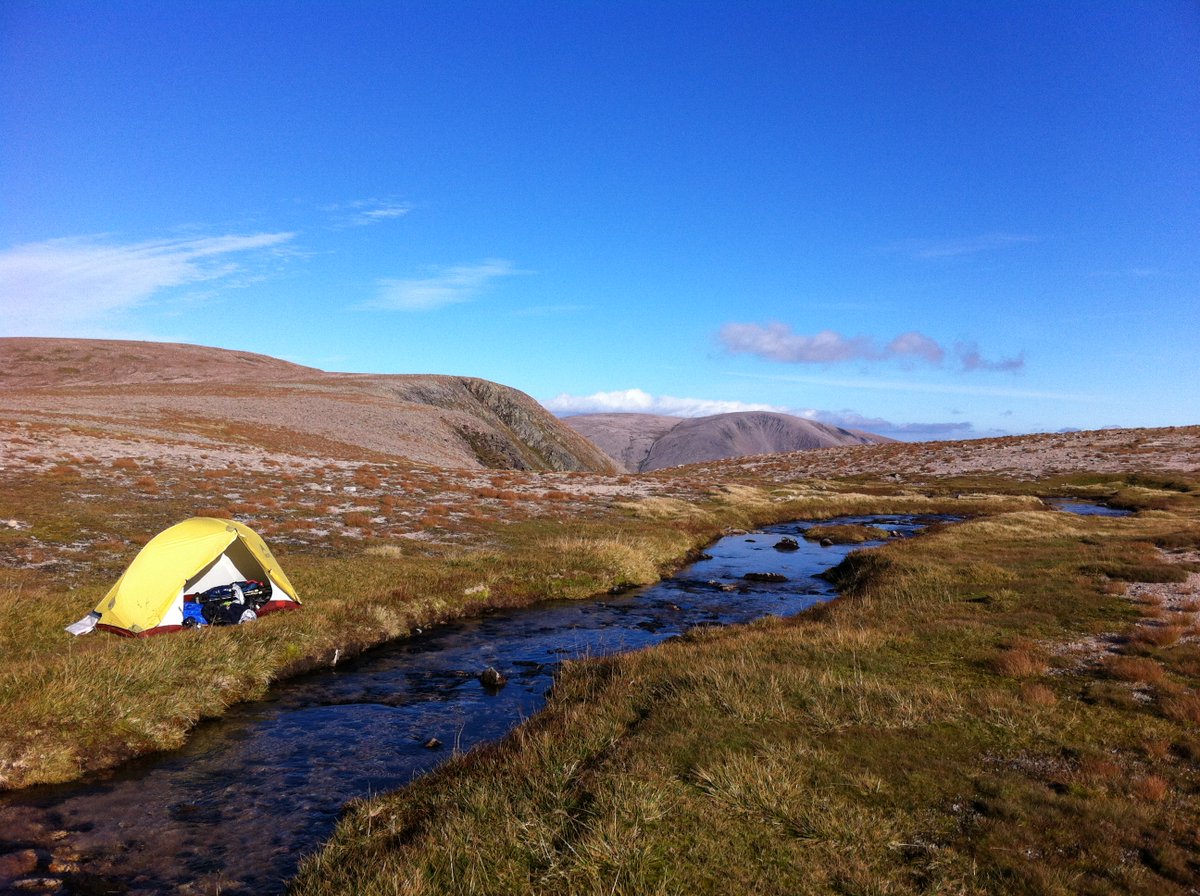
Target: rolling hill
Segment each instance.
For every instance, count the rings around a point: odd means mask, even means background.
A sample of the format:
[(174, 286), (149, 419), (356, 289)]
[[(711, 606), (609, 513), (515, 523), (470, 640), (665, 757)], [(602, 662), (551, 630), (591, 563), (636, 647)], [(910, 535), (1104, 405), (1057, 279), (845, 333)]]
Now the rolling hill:
[(563, 418), (566, 424), (593, 442), (628, 472), (644, 472), (686, 464), (737, 457), (852, 445), (867, 445), (892, 441), (888, 438), (859, 431), (835, 427), (787, 414), (768, 412), (740, 412), (693, 418), (682, 418), (632, 413), (590, 414)]
[(0, 417), (19, 422), (63, 424), (91, 432), (177, 446), (180, 450), (252, 445), (295, 453), (341, 457), (389, 456), (442, 467), (611, 472), (615, 466), (604, 454), (521, 391), (479, 378), (432, 375), (383, 375), (331, 373), (258, 354), (189, 345), (127, 341), (0, 337)]

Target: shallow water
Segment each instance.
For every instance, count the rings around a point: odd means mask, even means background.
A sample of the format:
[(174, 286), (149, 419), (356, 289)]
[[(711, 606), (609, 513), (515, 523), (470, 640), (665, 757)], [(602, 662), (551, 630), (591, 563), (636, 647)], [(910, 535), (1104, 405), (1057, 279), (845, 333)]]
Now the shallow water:
[[(452, 754), (498, 738), (541, 708), (560, 661), (635, 649), (657, 643), (697, 625), (742, 623), (768, 614), (791, 615), (835, 594), (817, 574), (835, 565), (853, 548), (806, 543), (801, 534), (812, 523), (794, 522), (720, 540), (699, 560), (671, 579), (618, 597), (571, 602), (555, 601), (453, 623), (373, 651), (351, 662), (278, 685), (267, 700), (237, 707), (220, 719), (198, 727), (183, 750), (130, 763), (114, 773), (79, 784), (32, 789), (0, 799), (0, 854), (29, 845), (80, 865), (79, 871), (49, 875), (65, 880), (65, 892), (270, 894), (281, 892), (301, 859), (328, 838), (347, 800), (401, 787)], [(874, 524), (904, 537), (947, 517), (877, 516), (836, 520)], [(508, 684), (494, 693), (482, 687), (477, 675), (490, 665), (507, 675)], [(780, 573), (789, 579), (781, 584), (743, 581), (746, 572)], [(795, 538), (800, 548), (786, 553), (773, 547), (785, 534)], [(443, 746), (425, 746), (435, 737)]]
[(1132, 515), (1133, 511), (1111, 507), (1107, 505), (1095, 502), (1065, 498), (1047, 498), (1046, 503), (1059, 510), (1079, 515), (1120, 517)]

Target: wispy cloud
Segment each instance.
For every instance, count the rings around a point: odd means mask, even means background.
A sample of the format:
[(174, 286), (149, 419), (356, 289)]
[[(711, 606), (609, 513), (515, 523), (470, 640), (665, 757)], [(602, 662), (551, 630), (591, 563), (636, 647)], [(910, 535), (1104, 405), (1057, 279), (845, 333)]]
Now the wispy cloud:
[(200, 283), (235, 287), (260, 278), (267, 263), (280, 257), (294, 233), (260, 233), (122, 243), (100, 236), (74, 237), (20, 245), (0, 251), (0, 332), (10, 335), (50, 335), (72, 327), (102, 325), (116, 315), (147, 303), (168, 289)]
[(412, 204), (392, 199), (373, 199), (357, 200), (323, 206), (322, 211), (332, 213), (334, 226), (340, 228), (362, 227), (385, 222), (407, 216), (412, 210)]
[(592, 393), (586, 396), (576, 396), (563, 393), (541, 403), (553, 412), (563, 416), (585, 413), (640, 413), (684, 417), (696, 417), (744, 411), (770, 411), (786, 413), (786, 408), (760, 403), (669, 396), (665, 395), (656, 396), (636, 388), (624, 390)]
[(500, 259), (490, 259), (479, 263), (431, 269), (430, 276), (408, 279), (381, 279), (376, 281), (377, 295), (360, 307), (375, 309), (403, 311), (425, 311), (470, 301), (483, 292), (496, 280), (522, 273), (509, 261)]
[(1025, 362), (1023, 353), (1013, 358), (997, 360), (989, 360), (982, 357), (977, 347), (972, 343), (958, 343), (955, 349), (964, 371), (974, 371), (978, 370), (1002, 372), (1016, 372), (1022, 370)]
[(731, 373), (732, 376), (770, 381), (866, 390), (871, 391), (886, 391), (1028, 399), (1092, 403), (1105, 401), (1104, 396), (1087, 394), (942, 383), (922, 383), (905, 380), (886, 380), (867, 378), (850, 378), (742, 373)]
[(840, 428), (864, 431), (906, 441), (919, 441), (949, 439), (962, 439), (1001, 434), (997, 431), (979, 432), (972, 423), (963, 421), (945, 422), (919, 422), (897, 423), (881, 417), (869, 417), (852, 410), (845, 409), (840, 411), (812, 410), (800, 412), (799, 416)]
[(883, 358), (918, 358), (935, 365), (942, 363), (945, 356), (945, 351), (934, 339), (915, 331), (910, 331), (894, 338), (884, 347)]
[[(768, 360), (797, 364), (828, 364), (860, 361), (921, 361), (936, 366), (942, 364), (948, 352), (935, 339), (916, 331), (906, 332), (884, 343), (866, 336), (848, 337), (829, 329), (812, 335), (798, 334), (788, 325), (774, 321), (766, 325), (747, 323), (728, 323), (721, 328), (717, 336), (719, 342), (727, 351), (737, 354), (748, 354)], [(993, 361), (983, 358), (973, 343), (959, 343), (954, 349), (963, 371), (985, 370), (1015, 372), (1024, 367), (1023, 357)]]
[(776, 321), (765, 326), (745, 323), (727, 323), (718, 332), (718, 341), (730, 352), (749, 354), (771, 360), (793, 363), (832, 363), (879, 356), (879, 349), (866, 337), (847, 338), (834, 331), (826, 330), (810, 336), (795, 333), (790, 326)]
[(964, 237), (948, 238), (914, 239), (902, 240), (887, 247), (888, 251), (909, 255), (917, 259), (942, 259), (1011, 249), (1039, 242), (1039, 237), (1025, 234), (991, 233)]

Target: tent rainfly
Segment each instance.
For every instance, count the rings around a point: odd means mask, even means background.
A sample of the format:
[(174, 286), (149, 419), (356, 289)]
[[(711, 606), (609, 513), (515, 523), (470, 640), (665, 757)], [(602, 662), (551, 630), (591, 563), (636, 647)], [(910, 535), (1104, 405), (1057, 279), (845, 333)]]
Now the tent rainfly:
[(245, 524), (229, 520), (197, 516), (177, 524), (158, 534), (140, 551), (121, 577), (89, 615), (66, 629), (76, 635), (98, 628), (134, 638), (183, 628), (183, 596), (240, 581), (257, 580), (271, 584), (271, 600), (257, 611), (259, 615), (276, 610), (296, 608), (300, 603), (295, 590), (261, 537)]

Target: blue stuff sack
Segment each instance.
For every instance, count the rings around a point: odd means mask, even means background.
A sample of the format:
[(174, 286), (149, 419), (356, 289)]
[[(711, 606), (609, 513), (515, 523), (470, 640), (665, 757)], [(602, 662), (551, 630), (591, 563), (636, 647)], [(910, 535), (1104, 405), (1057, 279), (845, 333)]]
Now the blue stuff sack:
[(202, 608), (197, 602), (185, 600), (183, 603), (183, 627), (203, 626), (209, 624), (203, 615)]

